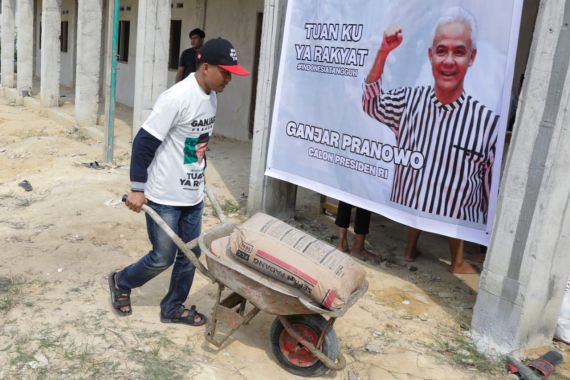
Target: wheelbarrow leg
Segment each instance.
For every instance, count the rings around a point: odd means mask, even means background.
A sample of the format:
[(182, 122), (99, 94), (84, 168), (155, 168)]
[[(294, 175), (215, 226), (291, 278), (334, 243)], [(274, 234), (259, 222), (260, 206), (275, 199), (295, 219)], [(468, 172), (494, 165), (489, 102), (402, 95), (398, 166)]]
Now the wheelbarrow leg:
[(224, 287), (221, 283), (217, 282), (216, 283), (218, 286), (218, 291), (216, 297), (216, 301), (213, 310), (211, 319), (206, 332), (206, 338), (209, 342), (215, 335), (217, 323), (217, 313), (218, 307), (220, 303), (221, 295), (223, 291)]
[[(232, 334), (243, 325), (247, 324), (259, 313), (260, 309), (254, 307), (250, 312), (245, 315), (246, 300), (235, 292), (231, 294), (223, 300), (221, 300), (221, 296), (224, 286), (218, 282), (218, 292), (216, 297), (216, 301), (209, 326), (206, 335), (206, 340), (219, 348), (223, 345)], [(224, 324), (230, 329), (228, 333), (220, 339), (216, 340), (216, 330), (219, 321)], [(238, 310), (233, 310), (234, 307), (239, 305)]]

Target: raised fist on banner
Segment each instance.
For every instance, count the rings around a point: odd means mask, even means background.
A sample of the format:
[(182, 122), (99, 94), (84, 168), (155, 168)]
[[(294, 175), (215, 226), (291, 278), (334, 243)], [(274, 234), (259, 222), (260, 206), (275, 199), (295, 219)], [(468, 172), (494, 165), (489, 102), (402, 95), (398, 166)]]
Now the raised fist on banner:
[(383, 39), (380, 49), (386, 53), (389, 53), (396, 48), (402, 43), (403, 39), (403, 34), (402, 29), (398, 24), (394, 24), (387, 27), (384, 32)]

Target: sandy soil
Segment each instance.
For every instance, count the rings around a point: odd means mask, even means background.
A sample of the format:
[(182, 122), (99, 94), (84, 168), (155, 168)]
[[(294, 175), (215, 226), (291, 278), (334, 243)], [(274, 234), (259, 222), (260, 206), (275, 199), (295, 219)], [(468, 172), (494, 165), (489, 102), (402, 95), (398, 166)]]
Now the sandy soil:
[[(65, 128), (41, 117), (39, 112), (1, 102), (0, 108), (0, 288), (0, 379), (24, 378), (209, 379), (290, 379), (295, 377), (279, 367), (272, 354), (268, 336), (273, 317), (262, 312), (248, 325), (237, 331), (223, 349), (217, 351), (204, 340), (204, 328), (160, 324), (158, 305), (168, 286), (169, 273), (165, 272), (141, 288), (132, 292), (134, 315), (122, 319), (111, 311), (106, 277), (109, 272), (133, 262), (149, 249), (143, 215), (130, 212), (118, 200), (128, 189), (129, 129), (119, 122), (114, 164), (91, 169), (88, 164), (101, 158), (103, 149), (101, 143), (84, 132)], [(346, 369), (323, 376), (332, 379), (485, 379), (504, 378), (503, 365), (478, 356), (469, 342), (469, 327), (478, 276), (453, 276), (446, 271), (447, 248), (445, 239), (431, 235), (423, 236), (420, 245), (424, 255), (412, 266), (399, 262), (405, 240), (405, 229), (387, 220), (375, 215), (370, 238), (371, 248), (383, 259), (366, 266), (370, 288), (361, 300), (335, 324), (335, 330), (347, 361)], [(209, 153), (208, 183), (234, 222), (244, 221), (243, 211), (248, 188), (250, 144), (215, 137)], [(319, 213), (319, 195), (305, 190), (299, 190), (298, 217), (292, 223), (334, 244), (335, 230), (332, 216)], [(216, 287), (197, 274), (188, 302), (209, 314), (214, 302)], [(209, 207), (205, 214), (203, 228), (208, 229), (217, 223)], [(17, 184), (27, 179), (34, 189), (28, 193)], [(469, 251), (476, 252), (478, 247), (468, 246)]]

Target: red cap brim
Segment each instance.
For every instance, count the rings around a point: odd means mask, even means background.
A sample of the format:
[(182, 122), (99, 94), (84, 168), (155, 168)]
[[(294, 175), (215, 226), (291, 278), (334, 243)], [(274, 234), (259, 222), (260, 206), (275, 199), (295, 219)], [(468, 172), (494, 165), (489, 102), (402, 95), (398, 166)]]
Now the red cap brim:
[(220, 65), (218, 66), (228, 71), (233, 74), (240, 76), (245, 76), (250, 74), (250, 72), (241, 66), (239, 65)]

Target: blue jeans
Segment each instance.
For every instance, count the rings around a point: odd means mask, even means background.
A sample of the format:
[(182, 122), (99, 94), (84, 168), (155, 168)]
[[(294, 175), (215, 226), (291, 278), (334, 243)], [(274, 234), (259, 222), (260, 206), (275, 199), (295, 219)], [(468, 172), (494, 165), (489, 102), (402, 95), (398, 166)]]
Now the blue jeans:
[[(147, 230), (153, 249), (136, 262), (117, 273), (116, 280), (119, 288), (126, 291), (139, 287), (165, 270), (174, 263), (168, 292), (161, 302), (161, 314), (168, 318), (174, 317), (184, 309), (184, 303), (188, 296), (194, 278), (195, 268), (183, 252), (179, 251), (174, 243), (150, 217), (146, 214)], [(201, 221), (203, 206), (203, 202), (193, 206), (180, 207), (163, 205), (148, 201), (148, 206), (158, 213), (163, 219), (184, 242), (188, 242), (198, 237), (201, 231)], [(196, 247), (193, 251), (196, 256), (200, 257), (200, 248)]]

